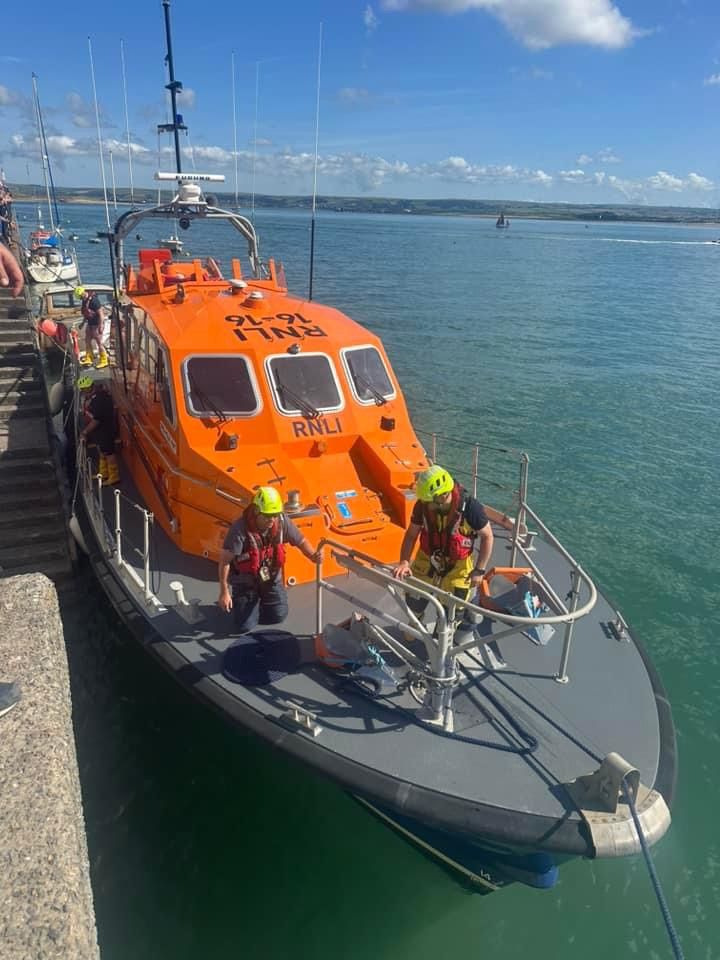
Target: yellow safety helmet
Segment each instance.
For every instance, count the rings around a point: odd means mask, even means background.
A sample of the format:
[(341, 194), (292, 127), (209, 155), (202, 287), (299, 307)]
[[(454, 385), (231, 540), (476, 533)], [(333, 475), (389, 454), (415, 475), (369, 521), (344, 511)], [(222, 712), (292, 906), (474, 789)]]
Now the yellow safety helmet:
[(84, 390), (92, 388), (94, 384), (94, 380), (89, 375), (84, 375), (77, 378), (76, 385), (79, 390)]
[(260, 486), (257, 491), (252, 502), (260, 513), (268, 515), (276, 515), (283, 513), (283, 504), (281, 495), (274, 487), (268, 486)]
[(81, 286), (76, 286), (73, 291), (76, 298), (81, 299), (84, 295), (86, 291), (85, 287)]
[(418, 475), (416, 482), (416, 495), (418, 500), (425, 502), (432, 502), (433, 498), (452, 491), (454, 487), (454, 481), (452, 477), (444, 468), (436, 464), (430, 467)]

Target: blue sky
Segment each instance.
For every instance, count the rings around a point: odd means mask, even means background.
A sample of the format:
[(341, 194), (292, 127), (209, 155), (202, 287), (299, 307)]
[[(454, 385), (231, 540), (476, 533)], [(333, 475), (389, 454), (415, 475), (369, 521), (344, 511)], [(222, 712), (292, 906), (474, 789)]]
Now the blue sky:
[[(181, 110), (191, 131), (184, 143), (186, 168), (226, 175), (227, 190), (234, 190), (236, 162), (240, 192), (256, 189), (259, 193), (308, 194), (313, 181), (318, 34), (323, 24), (319, 143), (318, 190), (320, 194), (665, 204), (720, 207), (720, 4), (715, 0), (400, 0), (275, 0), (270, 5), (215, 1), (206, 16), (201, 3), (172, 0), (175, 69), (186, 90)], [(0, 55), (0, 165), (9, 181), (40, 182), (41, 172), (31, 97), (31, 72), (37, 73), (55, 180), (62, 185), (98, 185), (100, 181), (87, 37), (92, 39), (108, 184), (110, 151), (118, 185), (129, 183), (120, 48), (124, 38), (134, 183), (149, 187), (158, 164), (156, 124), (166, 120), (163, 17), (160, 0), (127, 0), (122, 6), (77, 0), (37, 7), (11, 0), (13, 27)], [(231, 63), (235, 53), (237, 152), (234, 148)], [(173, 168), (166, 154), (161, 166)]]

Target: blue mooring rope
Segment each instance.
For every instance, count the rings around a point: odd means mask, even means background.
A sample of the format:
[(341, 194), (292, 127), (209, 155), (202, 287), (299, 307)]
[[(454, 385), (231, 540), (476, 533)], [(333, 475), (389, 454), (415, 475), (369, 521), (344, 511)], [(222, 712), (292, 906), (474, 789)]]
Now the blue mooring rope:
[(665, 899), (643, 831), (637, 812), (634, 799), (625, 775), (622, 781), (627, 801), (639, 839), (642, 851), (650, 877), (673, 949), (676, 960), (684, 960), (684, 956), (678, 935), (673, 923), (669, 908)]

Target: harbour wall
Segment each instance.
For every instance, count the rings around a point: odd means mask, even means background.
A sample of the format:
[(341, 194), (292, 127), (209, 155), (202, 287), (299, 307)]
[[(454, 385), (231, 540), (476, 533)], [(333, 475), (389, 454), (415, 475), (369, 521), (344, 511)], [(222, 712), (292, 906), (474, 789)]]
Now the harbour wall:
[(99, 958), (80, 786), (72, 721), (68, 667), (57, 595), (52, 582), (43, 574), (29, 574), (0, 579), (0, 679), (20, 683), (23, 698), (12, 710), (0, 718), (0, 903), (0, 955), (17, 960), (95, 960)]

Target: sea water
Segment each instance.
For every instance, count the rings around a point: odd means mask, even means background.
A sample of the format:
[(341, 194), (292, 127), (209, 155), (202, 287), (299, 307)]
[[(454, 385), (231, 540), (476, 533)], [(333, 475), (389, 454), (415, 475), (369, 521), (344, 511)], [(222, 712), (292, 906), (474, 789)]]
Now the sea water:
[[(531, 455), (529, 501), (619, 607), (649, 651), (669, 694), (677, 728), (680, 765), (672, 828), (652, 854), (688, 959), (720, 957), (720, 844), (716, 813), (720, 750), (720, 679), (718, 591), (719, 363), (720, 245), (712, 243), (720, 228), (514, 220), (509, 231), (496, 231), (493, 219), (322, 214), (317, 219), (314, 297), (344, 310), (383, 338), (417, 427), (481, 444), (479, 497), (507, 509), (518, 478), (515, 459), (496, 452), (499, 447), (525, 450)], [(104, 960), (266, 958), (525, 958), (535, 956), (560, 960), (670, 956), (669, 944), (642, 858), (567, 864), (554, 890), (541, 893), (518, 885), (484, 899), (468, 894), (439, 868), (360, 809), (340, 790), (224, 722), (185, 694), (132, 643), (97, 587), (89, 583), (90, 599), (67, 622), (75, 719), (100, 946)], [(258, 210), (256, 218), (264, 255), (283, 260), (292, 292), (307, 295), (310, 221), (305, 214)], [(74, 206), (63, 209), (77, 242), (84, 282), (109, 280), (107, 249), (86, 242), (105, 223), (102, 208)], [(229, 238), (211, 242), (206, 226), (193, 227), (182, 237), (193, 255), (215, 254), (229, 266)], [(466, 467), (457, 444), (439, 441), (438, 460)], [(153, 246), (168, 230), (142, 224), (143, 244)]]

